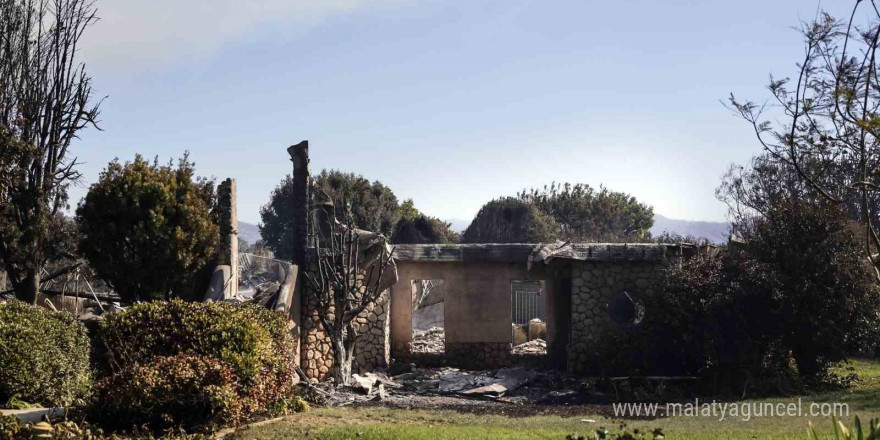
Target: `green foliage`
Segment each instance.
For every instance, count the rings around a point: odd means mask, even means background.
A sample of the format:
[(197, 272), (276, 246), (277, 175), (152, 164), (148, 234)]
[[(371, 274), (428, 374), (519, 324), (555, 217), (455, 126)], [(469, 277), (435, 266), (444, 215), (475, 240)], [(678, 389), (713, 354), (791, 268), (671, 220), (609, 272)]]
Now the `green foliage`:
[(307, 401), (302, 396), (294, 394), (280, 400), (270, 407), (270, 412), (274, 414), (287, 415), (287, 414), (303, 412), (310, 410), (311, 408)]
[(354, 227), (390, 236), (398, 219), (398, 201), (392, 190), (378, 181), (371, 182), (361, 175), (334, 170), (323, 170), (320, 174), (314, 177), (314, 185), (316, 194), (326, 195), (334, 203), (337, 219), (351, 219)]
[(400, 209), (400, 219), (395, 226), (391, 241), (395, 244), (421, 244), (444, 243), (454, 243), (458, 241), (458, 234), (451, 229), (451, 224), (434, 217), (430, 217), (422, 213), (415, 208), (412, 200), (408, 199), (401, 204)]
[(19, 410), (33, 408), (40, 406), (22, 400), (16, 395), (9, 398), (4, 407), (10, 409), (17, 409)]
[[(23, 142), (8, 129), (0, 126), (0, 244), (0, 267), (8, 271), (10, 281), (17, 292), (17, 297), (24, 301), (32, 302), (36, 299), (29, 296), (27, 278), (29, 274), (37, 274), (48, 263), (57, 261), (73, 250), (70, 245), (76, 242), (70, 238), (75, 238), (76, 230), (61, 212), (51, 212), (51, 206), (42, 206), (43, 201), (35, 190), (26, 190), (21, 183), (27, 181), (29, 166), (39, 152), (38, 148)], [(57, 206), (66, 205), (66, 187), (59, 188)], [(21, 209), (30, 210), (26, 215), (22, 215)], [(42, 205), (37, 209), (29, 204)], [(6, 286), (0, 286), (4, 291)]]
[(124, 373), (136, 365), (147, 365), (159, 358), (187, 355), (201, 356), (221, 362), (229, 366), (235, 375), (238, 384), (237, 393), (247, 413), (257, 415), (266, 413), (277, 402), (290, 396), (294, 371), (294, 343), (287, 329), (285, 316), (255, 305), (222, 303), (193, 303), (175, 300), (169, 302), (159, 301), (139, 304), (121, 313), (111, 315), (102, 323), (99, 336), (104, 352), (99, 367), (107, 374)]
[(649, 230), (653, 224), (653, 208), (638, 201), (627, 193), (610, 191), (602, 186), (598, 192), (587, 184), (558, 184), (554, 183), (541, 189), (524, 190), (517, 195), (520, 200), (536, 206), (540, 211), (554, 219), (561, 229), (559, 238), (570, 241), (627, 241), (642, 240), (650, 235)]
[(156, 431), (177, 428), (182, 428), (188, 431), (209, 431), (218, 427), (236, 425), (244, 421), (244, 404), (237, 392), (236, 375), (228, 364), (208, 357), (191, 355), (177, 355), (169, 357), (157, 357), (145, 364), (134, 364), (119, 372), (98, 382), (94, 390), (94, 404), (90, 409), (92, 419), (101, 423), (104, 428), (123, 430), (136, 426), (146, 425)]
[(781, 333), (781, 344), (792, 351), (801, 375), (809, 377), (823, 376), (830, 364), (845, 359), (848, 349), (876, 334), (877, 319), (880, 308), (878, 301), (878, 287), (872, 270), (865, 260), (864, 248), (846, 215), (838, 206), (822, 203), (785, 202), (776, 204), (754, 226), (746, 235), (745, 265), (776, 302)]
[(293, 180), (289, 174), (272, 191), (269, 202), (260, 209), (261, 222), (258, 226), (263, 243), (273, 251), (275, 258), (289, 261), (292, 257), (293, 231), (292, 217), (293, 209)]
[(400, 220), (415, 220), (421, 213), (415, 206), (412, 199), (408, 199), (401, 203), (398, 210)]
[(684, 235), (674, 232), (664, 231), (661, 233), (651, 237), (651, 242), (658, 243), (687, 243), (699, 245), (709, 244), (709, 240), (704, 237), (698, 237), (690, 234)]
[(289, 373), (289, 364), (292, 360), (291, 349), (293, 342), (286, 327), (287, 323), (283, 316), (259, 306), (248, 304), (216, 303), (195, 303), (173, 300), (137, 304), (121, 313), (111, 315), (101, 324), (100, 337), (107, 350), (106, 368), (111, 371), (119, 371), (134, 363), (143, 363), (155, 357), (171, 356), (182, 353), (189, 353), (207, 356), (229, 363), (241, 380), (249, 382), (268, 370)]
[(65, 440), (155, 440), (159, 439), (168, 440), (207, 440), (207, 436), (198, 433), (192, 434), (172, 430), (161, 433), (158, 437), (153, 432), (137, 430), (123, 434), (105, 434), (103, 430), (84, 422), (79, 423), (68, 419), (54, 422), (50, 424), (46, 422), (41, 422), (37, 424), (24, 423), (14, 416), (0, 416), (0, 440), (27, 440), (42, 439)]
[[(702, 376), (716, 387), (715, 392), (742, 392), (742, 386), (752, 378), (772, 375), (787, 365), (783, 360), (773, 358), (781, 354), (773, 350), (779, 332), (777, 304), (743, 267), (737, 255), (723, 253), (717, 258), (696, 257), (668, 267), (663, 294), (645, 299), (647, 311), (642, 328), (642, 341), (653, 341), (637, 348), (645, 355), (644, 366), (660, 374)], [(611, 353), (622, 353), (621, 346), (609, 347)]]
[(10, 401), (28, 402), (51, 406), (70, 404), (85, 395), (89, 382), (89, 340), (84, 326), (68, 313), (51, 311), (17, 301), (0, 303), (0, 379), (0, 406)]
[(30, 438), (24, 436), (23, 429), (23, 425), (17, 417), (12, 415), (0, 415), (0, 440), (18, 440), (24, 438)]
[(92, 81), (78, 53), (78, 43), (90, 25), (97, 20), (94, 3), (86, 0), (31, 1), (8, 0), (0, 2), (0, 47), (4, 48), (0, 62), (0, 153), (0, 265), (5, 265), (18, 298), (34, 304), (37, 300), (40, 278), (48, 247), (53, 243), (51, 220), (67, 208), (69, 185), (80, 177), (75, 156), (71, 157), (71, 145), (85, 127), (97, 124), (100, 102), (91, 106)]
[[(360, 175), (333, 170), (324, 170), (318, 175), (313, 177), (312, 195), (316, 200), (332, 202), (335, 207), (337, 218), (352, 222), (354, 227), (390, 236), (398, 219), (398, 208), (397, 199), (392, 190), (378, 181), (372, 182)], [(261, 208), (260, 234), (265, 245), (272, 249), (276, 258), (288, 260), (292, 257), (292, 207), (293, 179), (287, 175), (272, 192), (269, 202)]]
[[(834, 440), (880, 440), (880, 427), (877, 419), (872, 419), (867, 427), (863, 427), (858, 416), (856, 416), (853, 429), (848, 428), (840, 421), (833, 417), (832, 422), (834, 430)], [(823, 435), (821, 438), (810, 421), (808, 432), (808, 440), (819, 440), (825, 438)]]
[(484, 205), (464, 232), (460, 240), (464, 243), (527, 243), (550, 242), (555, 241), (559, 235), (559, 226), (552, 217), (543, 213), (534, 205), (512, 197), (493, 200)]
[(211, 260), (219, 240), (219, 229), (216, 223), (216, 214), (211, 212), (213, 201), (213, 182), (194, 178), (194, 166), (185, 155), (176, 166), (148, 162), (139, 155), (133, 161), (122, 164), (115, 160), (109, 164), (83, 200), (77, 210), (77, 219), (82, 235), (80, 249), (101, 278), (105, 280), (127, 301), (177, 298), (200, 299), (203, 293), (197, 288), (199, 274)]
[(664, 294), (646, 299), (647, 311), (641, 340), (655, 342), (642, 345), (629, 341), (630, 350), (623, 350), (626, 340), (608, 349), (616, 356), (645, 356), (645, 367), (666, 369), (661, 373), (697, 375), (709, 378), (716, 387), (741, 393), (744, 385), (766, 380), (780, 387), (796, 378), (805, 384), (824, 379), (832, 363), (845, 359), (848, 350), (877, 338), (878, 288), (850, 223), (837, 207), (819, 204), (780, 203), (768, 210), (768, 215), (752, 225), (746, 244), (730, 249), (713, 259), (696, 258), (668, 267)]
[[(765, 99), (754, 101), (739, 99), (732, 94), (728, 97), (729, 108), (746, 121), (757, 138), (757, 145), (765, 154), (754, 159), (749, 170), (733, 167), (718, 190), (719, 197), (730, 206), (735, 230), (741, 222), (757, 213), (763, 217), (776, 200), (820, 200), (833, 202), (861, 224), (864, 248), (880, 246), (877, 229), (880, 175), (877, 171), (880, 160), (880, 150), (876, 141), (880, 136), (878, 76), (873, 74), (879, 67), (876, 55), (880, 42), (875, 36), (866, 38), (865, 29), (876, 29), (879, 23), (874, 2), (851, 1), (852, 11), (839, 18), (818, 10), (813, 20), (801, 22), (798, 28), (803, 38), (805, 51), (797, 50), (794, 76), (778, 79), (771, 76), (768, 87), (772, 99), (786, 110), (783, 114), (770, 116)], [(880, 261), (873, 261), (874, 266), (880, 269)]]

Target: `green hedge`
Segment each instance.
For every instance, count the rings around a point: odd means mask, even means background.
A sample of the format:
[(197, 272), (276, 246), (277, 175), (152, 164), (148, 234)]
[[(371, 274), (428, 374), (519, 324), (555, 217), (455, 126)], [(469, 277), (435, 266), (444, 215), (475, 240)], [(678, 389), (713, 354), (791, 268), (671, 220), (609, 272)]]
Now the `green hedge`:
[(235, 425), (243, 421), (243, 401), (238, 397), (235, 373), (227, 364), (210, 358), (190, 355), (178, 355), (170, 357), (160, 357), (145, 365), (137, 365), (99, 381), (93, 391), (95, 403), (91, 409), (95, 419), (99, 419), (104, 428), (125, 429), (146, 424), (157, 432), (182, 427), (188, 430), (209, 430), (215, 426)]
[(84, 326), (69, 313), (52, 311), (13, 300), (6, 303), (0, 303), (0, 387), (0, 407), (13, 399), (46, 406), (67, 405), (84, 396), (88, 389), (90, 379), (89, 368), (89, 340)]
[[(109, 316), (102, 324), (98, 336), (103, 354), (97, 361), (104, 376), (104, 386), (109, 387), (111, 383), (123, 384), (133, 369), (152, 368), (158, 360), (183, 355), (216, 361), (228, 367), (234, 376), (236, 385), (235, 392), (245, 414), (254, 417), (270, 413), (292, 398), (295, 347), (284, 316), (255, 305), (224, 303), (192, 303), (175, 300), (170, 302), (160, 301), (138, 304), (123, 312)], [(113, 399), (112, 387), (106, 392), (96, 393), (95, 408), (109, 408), (103, 398)], [(134, 386), (142, 387), (144, 393), (159, 386), (139, 380)], [(239, 422), (236, 417), (223, 417), (233, 423)]]

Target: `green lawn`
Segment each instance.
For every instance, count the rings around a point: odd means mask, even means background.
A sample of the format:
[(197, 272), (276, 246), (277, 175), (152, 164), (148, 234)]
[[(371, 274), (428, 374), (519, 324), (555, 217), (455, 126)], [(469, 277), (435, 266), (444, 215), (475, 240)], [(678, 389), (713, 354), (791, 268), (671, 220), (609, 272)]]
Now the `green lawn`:
[[(289, 417), (280, 422), (242, 430), (232, 437), (239, 439), (427, 439), (564, 439), (570, 433), (586, 434), (600, 427), (616, 429), (618, 422), (590, 414), (583, 414), (576, 417), (538, 416), (512, 418), (498, 415), (476, 415), (445, 411), (426, 411), (380, 408), (321, 408)], [(743, 421), (741, 417), (728, 417), (720, 422), (717, 416), (666, 417), (649, 420), (630, 420), (626, 422), (630, 430), (637, 428), (647, 432), (660, 427), (668, 439), (805, 439), (808, 422), (812, 421), (820, 432), (831, 434), (831, 417), (802, 415), (798, 416), (751, 417), (750, 421)], [(847, 390), (801, 396), (802, 406), (807, 412), (810, 403), (844, 403), (848, 405), (849, 416), (845, 421), (849, 426), (857, 414), (864, 422), (871, 418), (880, 418), (880, 361), (855, 361), (851, 364), (861, 378), (855, 386)], [(748, 400), (736, 403), (771, 404), (798, 402), (797, 397), (790, 399), (772, 399)], [(848, 372), (842, 367), (840, 373)], [(589, 423), (583, 419), (596, 420)]]

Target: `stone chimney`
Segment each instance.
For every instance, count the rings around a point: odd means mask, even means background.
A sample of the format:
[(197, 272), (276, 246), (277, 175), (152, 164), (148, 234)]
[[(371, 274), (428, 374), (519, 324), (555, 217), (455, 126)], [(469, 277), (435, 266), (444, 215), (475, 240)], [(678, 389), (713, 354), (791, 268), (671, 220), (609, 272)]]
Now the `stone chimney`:
[(309, 213), (309, 195), (310, 173), (308, 149), (308, 141), (305, 140), (287, 149), (293, 163), (292, 228), (293, 247), (292, 252), (292, 263), (302, 268), (306, 261), (306, 250), (308, 245), (309, 227), (308, 223)]
[(226, 282), (226, 288), (224, 294), (225, 298), (233, 298), (238, 295), (239, 273), (238, 250), (237, 200), (236, 202), (237, 185), (234, 179), (228, 178), (218, 186), (218, 200), (220, 212), (220, 252), (219, 265), (230, 265), (230, 277)]

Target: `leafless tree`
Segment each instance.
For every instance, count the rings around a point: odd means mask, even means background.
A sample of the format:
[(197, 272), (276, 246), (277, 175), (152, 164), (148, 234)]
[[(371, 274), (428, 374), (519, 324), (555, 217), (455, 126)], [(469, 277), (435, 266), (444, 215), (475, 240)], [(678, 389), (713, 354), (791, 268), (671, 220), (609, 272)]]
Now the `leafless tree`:
[(396, 272), (393, 261), (394, 248), (389, 249), (385, 238), (380, 234), (354, 229), (340, 223), (331, 218), (331, 224), (317, 241), (315, 262), (305, 274), (308, 284), (308, 294), (313, 301), (321, 324), (331, 340), (334, 355), (333, 376), (337, 384), (349, 384), (351, 380), (353, 351), (359, 334), (355, 325), (357, 317), (369, 307), (377, 302), (385, 289), (396, 281)]
[(874, 254), (880, 247), (876, 221), (876, 192), (880, 187), (880, 80), (878, 73), (880, 62), (877, 58), (880, 36), (880, 11), (873, 0), (856, 0), (848, 20), (842, 21), (822, 12), (814, 21), (801, 24), (805, 43), (803, 57), (797, 65), (798, 71), (795, 80), (770, 78), (768, 89), (773, 97), (768, 103), (760, 104), (750, 101), (741, 101), (730, 95), (730, 107), (751, 125), (762, 147), (770, 157), (794, 171), (808, 191), (825, 200), (851, 206), (864, 229), (866, 251), (880, 278), (880, 259)]
[(97, 20), (93, 0), (0, 0), (0, 258), (20, 299), (35, 303), (40, 283), (41, 269), (45, 262), (52, 235), (51, 219), (60, 214), (67, 205), (67, 188), (81, 176), (76, 170), (77, 160), (69, 154), (69, 147), (80, 131), (90, 125), (96, 127), (99, 103), (92, 104), (92, 82), (83, 65), (77, 58), (78, 45), (86, 29)]

